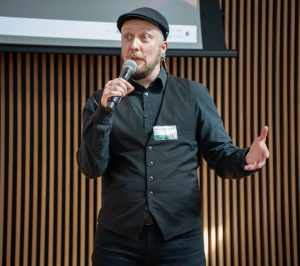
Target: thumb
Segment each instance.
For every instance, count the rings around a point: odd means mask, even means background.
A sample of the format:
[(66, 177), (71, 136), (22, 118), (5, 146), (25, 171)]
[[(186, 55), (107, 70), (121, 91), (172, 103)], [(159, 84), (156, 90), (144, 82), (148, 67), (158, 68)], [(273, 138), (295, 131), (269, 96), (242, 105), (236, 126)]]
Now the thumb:
[(259, 137), (259, 138), (261, 141), (265, 141), (267, 137), (268, 133), (268, 126), (264, 126)]

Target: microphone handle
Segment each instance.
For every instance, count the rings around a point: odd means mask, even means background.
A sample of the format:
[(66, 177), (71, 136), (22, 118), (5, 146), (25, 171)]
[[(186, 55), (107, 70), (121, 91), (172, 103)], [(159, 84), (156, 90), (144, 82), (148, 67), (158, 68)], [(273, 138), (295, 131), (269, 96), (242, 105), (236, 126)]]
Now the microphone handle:
[[(113, 96), (108, 99), (107, 105), (105, 108), (105, 109), (108, 113), (112, 113), (115, 109), (118, 103), (120, 102), (121, 98), (120, 96)], [(135, 70), (136, 68), (136, 64), (133, 60), (134, 65), (135, 63), (135, 67), (134, 69), (131, 67), (123, 67), (119, 76), (120, 77), (127, 81), (131, 78), (131, 76)]]
[(110, 100), (107, 103), (107, 107), (106, 105), (105, 109), (108, 113), (112, 113), (115, 109), (118, 103), (120, 102), (121, 98), (120, 96), (114, 96), (108, 99)]

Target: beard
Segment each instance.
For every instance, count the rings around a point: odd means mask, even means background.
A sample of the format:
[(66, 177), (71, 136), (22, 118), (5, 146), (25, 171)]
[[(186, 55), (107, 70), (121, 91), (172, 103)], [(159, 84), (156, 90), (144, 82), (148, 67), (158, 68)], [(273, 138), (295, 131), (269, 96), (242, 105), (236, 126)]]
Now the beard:
[(145, 66), (142, 69), (138, 70), (136, 70), (136, 72), (132, 74), (132, 79), (135, 80), (141, 80), (147, 78), (149, 76), (150, 76), (154, 69), (154, 66), (152, 64), (148, 66), (147, 66), (145, 62)]
[[(149, 77), (160, 62), (160, 54), (161, 53), (157, 54), (152, 62), (148, 62), (143, 59), (144, 65), (139, 68), (141, 69), (137, 68), (136, 72), (132, 74), (131, 78), (134, 80), (141, 80), (146, 78)], [(135, 60), (135, 56), (131, 56), (132, 61), (133, 60)]]

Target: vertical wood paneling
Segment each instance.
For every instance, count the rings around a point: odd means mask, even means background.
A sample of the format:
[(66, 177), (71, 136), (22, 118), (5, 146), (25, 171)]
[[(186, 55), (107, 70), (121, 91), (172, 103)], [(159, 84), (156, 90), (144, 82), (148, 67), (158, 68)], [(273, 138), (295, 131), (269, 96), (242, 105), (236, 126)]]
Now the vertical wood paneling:
[(63, 148), (63, 125), (64, 127), (63, 120), (63, 105), (65, 104), (63, 100), (63, 88), (62, 79), (63, 72), (62, 74), (63, 68), (62, 55), (58, 55), (58, 66), (56, 76), (57, 74), (57, 94), (56, 96), (58, 104), (57, 107), (57, 120), (56, 118), (57, 124), (57, 133), (56, 131), (57, 137), (57, 142), (55, 146), (56, 150), (55, 163), (57, 168), (57, 172), (54, 176), (55, 180), (55, 185), (56, 189), (54, 192), (55, 202), (56, 200), (55, 209), (55, 214), (57, 222), (54, 225), (56, 233), (54, 238), (56, 243), (56, 250), (54, 250), (54, 262), (56, 258), (55, 266), (61, 264), (61, 252), (62, 248), (61, 244), (63, 215), (62, 211), (63, 183), (64, 178), (63, 175), (62, 162), (63, 164), (63, 154), (62, 156)]
[(30, 223), (30, 199), (31, 189), (30, 182), (31, 178), (30, 165), (30, 156), (31, 152), (30, 145), (30, 127), (31, 123), (30, 110), (30, 92), (31, 94), (30, 86), (31, 82), (30, 77), (31, 72), (30, 63), (30, 55), (26, 53), (25, 68), (25, 98), (24, 102), (26, 107), (23, 110), (25, 109), (25, 143), (28, 145), (24, 145), (25, 149), (25, 165), (24, 178), (25, 186), (24, 191), (25, 195), (24, 208), (24, 238), (23, 242), (29, 244), (25, 245), (22, 245), (23, 251), (24, 260), (24, 265), (29, 262), (30, 254), (29, 256), (30, 244), (30, 237), (29, 233)]
[[(223, 231), (224, 231), (223, 224), (224, 219), (223, 214), (223, 184), (221, 179), (216, 179), (216, 235), (216, 249), (217, 265), (221, 265), (220, 266), (224, 264), (224, 252)], [(217, 95), (216, 99), (218, 99), (216, 102), (217, 106), (219, 106), (219, 113), (223, 115), (223, 98), (224, 100), (223, 93), (223, 84), (224, 80), (222, 78), (222, 67), (223, 61), (221, 58), (217, 58), (214, 63), (215, 65), (216, 63), (216, 95)]]
[(5, 177), (4, 179), (5, 173), (6, 158), (5, 147), (5, 124), (6, 120), (5, 111), (5, 86), (6, 82), (5, 77), (5, 58), (3, 54), (4, 53), (0, 53), (0, 113), (0, 168), (0, 222), (0, 262), (3, 262), (2, 258), (7, 254), (4, 254), (4, 243), (5, 241), (4, 236), (4, 232), (5, 228), (4, 221), (5, 193)]
[(275, 155), (274, 136), (276, 130), (275, 126), (276, 124), (273, 118), (274, 113), (273, 112), (275, 103), (274, 100), (275, 95), (274, 91), (274, 86), (273, 65), (275, 61), (273, 57), (274, 53), (274, 24), (274, 11), (275, 6), (274, 1), (269, 1), (267, 16), (269, 18), (267, 24), (268, 31), (267, 52), (268, 63), (267, 72), (267, 89), (266, 89), (269, 99), (272, 99), (272, 101), (268, 101), (267, 106), (267, 110), (268, 116), (267, 120), (269, 124), (270, 128), (270, 132), (268, 138), (269, 142), (270, 157), (268, 162), (269, 170), (268, 182), (269, 184), (269, 198), (268, 196), (269, 204), (269, 212), (270, 218), (269, 228), (270, 232), (269, 237), (270, 248), (269, 251), (270, 257), (270, 261), (271, 265), (276, 265), (277, 262), (276, 257), (277, 252), (276, 249), (276, 231), (276, 223), (272, 222), (276, 220), (276, 216), (275, 191), (276, 191), (275, 184), (276, 175), (275, 174), (275, 165), (276, 159)]
[[(54, 217), (54, 191), (55, 159), (55, 119), (56, 121), (55, 114), (55, 73), (54, 75), (55, 67), (55, 59), (53, 53), (50, 56), (50, 79), (49, 98), (49, 102), (50, 120), (49, 133), (50, 137), (49, 144), (49, 178), (48, 182), (49, 190), (48, 188), (49, 200), (47, 214), (49, 219), (48, 224), (48, 229), (47, 236), (45, 240), (48, 239), (48, 243), (54, 243), (54, 222), (55, 224)], [(47, 252), (45, 255), (45, 260), (41, 260), (40, 263), (44, 263), (49, 265), (53, 265), (53, 255), (54, 257), (53, 246), (55, 245), (49, 245)]]
[(41, 241), (40, 248), (40, 262), (45, 262), (44, 257), (46, 245), (45, 244), (46, 238), (45, 240), (46, 234), (46, 213), (47, 191), (47, 178), (48, 169), (47, 156), (48, 150), (47, 146), (48, 136), (48, 129), (47, 125), (48, 121), (47, 117), (48, 115), (49, 98), (47, 96), (47, 86), (48, 78), (47, 80), (48, 63), (46, 55), (42, 55), (42, 87), (41, 91), (42, 95), (41, 100), (43, 107), (41, 117), (42, 115), (42, 139), (43, 147), (41, 155), (41, 168), (42, 166), (41, 176), (45, 178), (41, 178), (41, 183), (40, 188), (41, 186), (40, 209), (40, 237)]
[[(80, 250), (80, 265), (86, 265), (86, 261), (85, 248), (87, 245), (87, 239), (88, 239), (85, 233), (88, 230), (84, 229), (86, 228), (85, 218), (86, 198), (86, 184), (87, 182), (82, 174), (81, 173), (80, 182), (80, 190), (81, 188), (80, 195), (80, 234), (79, 238)], [(81, 71), (82, 75), (81, 82), (81, 106), (83, 106), (86, 101), (87, 96), (85, 91), (86, 89), (86, 56), (82, 56), (81, 65)]]
[[(10, 137), (9, 139), (8, 160), (8, 175), (10, 178), (6, 181), (8, 182), (7, 197), (7, 221), (5, 231), (7, 232), (6, 237), (6, 244), (5, 242), (6, 250), (6, 265), (11, 265), (14, 258), (13, 253), (14, 255), (14, 249), (12, 241), (13, 235), (15, 235), (12, 229), (13, 225), (12, 226), (13, 217), (12, 219), (13, 211), (13, 195), (16, 193), (13, 193), (13, 178), (15, 175), (13, 169), (15, 161), (13, 157), (14, 155), (14, 148), (13, 144), (14, 134), (15, 130), (13, 122), (15, 121), (14, 116), (14, 111), (13, 104), (9, 104), (8, 128), (9, 127), (8, 133)], [(9, 68), (8, 83), (9, 93), (8, 91), (9, 98), (9, 102), (13, 103), (14, 89), (13, 91), (14, 86), (13, 81), (13, 68), (14, 64), (13, 59), (13, 55), (9, 53)]]
[[(237, 48), (239, 52), (238, 69), (238, 100), (237, 104), (239, 113), (238, 120), (237, 137), (238, 135), (237, 144), (241, 146), (245, 146), (243, 137), (245, 133), (242, 126), (245, 118), (244, 100), (247, 96), (246, 95), (247, 91), (244, 82), (245, 76), (247, 73), (247, 69), (245, 72), (247, 65), (244, 58), (245, 54), (244, 44), (249, 33), (248, 31), (246, 35), (242, 34), (246, 31), (244, 24), (245, 15), (246, 11), (245, 6), (248, 2), (244, 3), (244, 1), (239, 1), (238, 13), (240, 14), (238, 22), (239, 27), (237, 30), (239, 38), (238, 39), (238, 44)], [(238, 236), (238, 249), (239, 257), (238, 265), (246, 265), (246, 252), (247, 248), (246, 235), (246, 211), (247, 209), (245, 205), (245, 181), (243, 180), (238, 183), (238, 211), (239, 209), (238, 218), (238, 229), (239, 227)]]
[[(288, 45), (288, 49), (289, 53), (288, 59), (290, 63), (289, 65), (289, 75), (288, 79), (289, 83), (289, 108), (288, 112), (289, 116), (289, 125), (288, 138), (290, 139), (290, 143), (296, 143), (296, 139), (295, 137), (296, 133), (295, 122), (296, 121), (295, 117), (296, 111), (294, 99), (295, 99), (295, 91), (292, 89), (296, 87), (295, 78), (295, 41), (296, 29), (295, 25), (296, 19), (295, 15), (296, 11), (296, 7), (295, 2), (292, 2), (290, 6), (290, 19), (288, 23), (289, 34), (290, 36), (290, 41)], [(297, 186), (296, 173), (297, 161), (295, 145), (291, 145), (291, 155), (289, 163), (290, 171), (290, 191), (289, 195), (291, 200), (291, 210), (297, 210), (296, 187)], [(297, 235), (300, 233), (297, 229), (297, 218), (296, 211), (291, 212), (291, 236), (292, 240), (291, 244), (292, 260), (292, 264), (296, 264), (299, 260), (298, 261), (297, 248), (297, 243), (298, 239)], [(293, 232), (298, 232), (295, 235)]]
[[(253, 80), (251, 89), (253, 102), (252, 106), (251, 119), (252, 123), (251, 124), (251, 139), (255, 138), (259, 133), (259, 129), (264, 125), (260, 125), (260, 117), (263, 118), (263, 110), (261, 110), (261, 98), (257, 96), (260, 94), (258, 90), (259, 86), (259, 74), (260, 68), (258, 62), (260, 58), (259, 55), (259, 51), (260, 49), (258, 41), (259, 29), (258, 27), (259, 19), (258, 7), (259, 1), (255, 0), (253, 4), (252, 17), (252, 25), (253, 39), (252, 43), (253, 47), (252, 58), (252, 78)], [(253, 258), (252, 265), (261, 265), (261, 236), (260, 223), (261, 219), (260, 214), (261, 213), (260, 209), (261, 195), (259, 192), (260, 185), (258, 175), (253, 179), (252, 185), (251, 192), (253, 196), (253, 227), (253, 234), (252, 232), (253, 240)]]
[(284, 265), (291, 266), (291, 259), (290, 232), (290, 219), (289, 184), (289, 174), (288, 172), (290, 155), (288, 149), (288, 115), (287, 111), (288, 107), (288, 83), (287, 79), (288, 63), (288, 30), (287, 26), (288, 16), (288, 2), (283, 1), (281, 8), (283, 15), (283, 20), (282, 31), (281, 36), (283, 36), (283, 48), (281, 52), (282, 56), (282, 67), (281, 71), (282, 83), (282, 87), (287, 88), (286, 90), (281, 91), (283, 104), (282, 109), (282, 116), (283, 134), (282, 138), (283, 148), (283, 153), (287, 155), (283, 159), (283, 167), (282, 176), (287, 178), (283, 178), (284, 212), (283, 211), (284, 217), (283, 221), (284, 223), (284, 228), (285, 232), (284, 237), (284, 252), (286, 255), (284, 262)]
[[(238, 58), (167, 57), (167, 69), (175, 75), (197, 80), (207, 86), (223, 119), (225, 128), (238, 146), (247, 146), (258, 135), (263, 125), (269, 125), (268, 143), (270, 150), (270, 158), (265, 168), (254, 176), (241, 180), (222, 180), (202, 161), (199, 170), (199, 183), (202, 196), (203, 232), (207, 265), (241, 266), (256, 265), (299, 265), (300, 183), (299, 151), (300, 147), (300, 107), (299, 103), (300, 73), (300, 5), (298, 1), (288, 0), (252, 1), (220, 0), (224, 16), (225, 37), (228, 49), (238, 49)], [(13, 53), (0, 53), (0, 235), (0, 265), (91, 265), (91, 257), (98, 210), (101, 206), (101, 180), (88, 180), (78, 171), (76, 157), (81, 135), (81, 112), (88, 96), (119, 73), (121, 62), (120, 56), (96, 55), (31, 54)]]
[[(21, 140), (22, 134), (17, 134), (16, 153), (16, 163), (15, 161), (16, 171), (15, 175), (16, 177), (15, 189), (17, 197), (15, 199), (16, 203), (16, 210), (15, 208), (16, 213), (15, 217), (16, 221), (21, 221), (21, 213), (20, 215), (21, 209), (20, 205), (21, 203), (21, 160), (22, 155)], [(14, 102), (21, 108), (17, 108), (17, 115), (16, 120), (17, 120), (15, 132), (21, 132), (22, 128), (21, 127), (21, 116), (22, 104), (21, 100), (22, 96), (21, 85), (21, 62), (20, 58), (21, 54), (17, 54), (16, 71), (17, 89), (15, 94), (15, 98)], [(15, 223), (15, 255), (13, 259), (15, 265), (20, 265), (20, 234), (21, 228), (20, 230), (21, 223)]]
[(283, 227), (282, 222), (284, 209), (282, 187), (283, 189), (283, 179), (281, 178), (282, 174), (282, 160), (280, 160), (281, 157), (279, 153), (283, 148), (281, 143), (282, 137), (281, 138), (282, 133), (281, 129), (282, 125), (282, 116), (281, 107), (283, 103), (280, 102), (281, 97), (280, 92), (281, 94), (281, 75), (282, 73), (280, 67), (281, 63), (280, 56), (281, 46), (280, 29), (282, 25), (281, 16), (281, 1), (275, 1), (274, 4), (275, 11), (274, 14), (276, 19), (274, 31), (275, 31), (274, 37), (275, 41), (275, 77), (274, 81), (275, 95), (275, 118), (276, 120), (274, 129), (275, 135), (275, 141), (274, 145), (279, 145), (275, 148), (280, 149), (275, 153), (276, 159), (275, 182), (276, 192), (275, 190), (276, 210), (276, 219), (277, 233), (276, 231), (277, 240), (278, 246), (277, 244), (276, 250), (279, 255), (279, 259), (278, 261), (279, 265), (283, 265), (284, 261), (283, 254), (283, 247), (284, 249), (283, 240)]
[[(72, 146), (73, 148), (73, 153), (71, 156), (73, 164), (72, 170), (73, 174), (71, 177), (71, 182), (74, 186), (71, 188), (71, 193), (72, 195), (71, 200), (73, 204), (70, 206), (72, 210), (72, 220), (71, 218), (72, 226), (71, 251), (70, 253), (71, 255), (69, 259), (72, 261), (72, 265), (77, 265), (78, 259), (78, 253), (77, 248), (79, 240), (80, 240), (78, 232), (78, 215), (79, 197), (78, 199), (79, 191), (78, 184), (80, 183), (77, 177), (81, 177), (77, 171), (76, 158), (76, 152), (78, 149), (78, 141), (80, 134), (80, 130), (75, 130), (71, 132), (75, 133), (74, 134)], [(80, 99), (79, 93), (78, 70), (78, 55), (73, 56), (73, 73), (74, 77), (73, 84), (73, 108), (71, 116), (73, 120), (73, 125), (74, 129), (80, 129), (79, 120), (79, 109), (81, 106), (79, 99)]]
[[(238, 221), (239, 217), (238, 210), (238, 186), (237, 182), (230, 182), (229, 199), (229, 204), (230, 212), (227, 219), (228, 228), (229, 232), (225, 235), (229, 234), (231, 242), (227, 249), (226, 256), (226, 265), (228, 266), (232, 265), (237, 266), (239, 265), (239, 247), (238, 234), (239, 230)], [(237, 143), (238, 140), (237, 135), (237, 119), (238, 119), (237, 115), (239, 106), (236, 104), (238, 97), (237, 88), (238, 82), (236, 78), (236, 72), (238, 68), (237, 61), (234, 57), (231, 61), (231, 67), (229, 70), (230, 74), (230, 102), (228, 106), (226, 105), (227, 112), (229, 115), (229, 122), (230, 124), (229, 131), (234, 143)], [(226, 6), (227, 16), (230, 20), (231, 29), (226, 27), (225, 28), (225, 32), (231, 32), (229, 31), (237, 32), (237, 27), (239, 19), (236, 15), (238, 8), (237, 1), (233, 0), (231, 3), (231, 11), (227, 5)], [(237, 49), (238, 43), (238, 34), (231, 34), (231, 43), (230, 47), (233, 49)]]
[[(270, 263), (269, 256), (264, 255), (269, 253), (268, 228), (269, 228), (268, 211), (268, 206), (267, 197), (268, 193), (267, 182), (266, 167), (264, 167), (258, 181), (260, 183), (255, 187), (256, 193), (259, 193), (261, 199), (256, 204), (261, 204), (260, 209), (260, 218), (262, 219), (257, 219), (257, 224), (260, 224), (260, 231), (257, 230), (257, 239), (261, 234), (261, 248), (256, 250), (258, 251), (261, 257), (260, 260), (261, 265), (269, 265)], [(267, 21), (266, 16), (260, 16), (260, 14), (266, 14), (266, 3), (264, 0), (261, 4), (260, 8), (258, 4), (258, 12), (257, 16), (260, 18), (261, 26), (258, 24), (256, 30), (260, 32), (257, 36), (257, 40), (258, 52), (257, 57), (261, 57), (256, 59), (256, 63), (253, 65), (262, 65), (258, 69), (257, 84), (258, 88), (265, 88), (266, 84), (267, 77), (266, 64), (266, 57), (267, 53), (266, 46), (266, 23)], [(263, 89), (258, 91), (258, 96), (260, 99), (259, 105), (260, 104), (261, 113), (257, 114), (261, 116), (261, 120), (258, 124), (259, 126), (258, 130), (262, 127), (265, 120), (269, 124), (267, 121), (267, 108), (263, 108), (266, 102), (266, 91), (267, 90)]]
[[(65, 167), (63, 176), (65, 180), (65, 195), (63, 204), (64, 204), (64, 214), (65, 219), (63, 233), (64, 231), (64, 247), (63, 251), (67, 254), (70, 254), (69, 242), (70, 238), (70, 190), (71, 184), (70, 180), (71, 170), (70, 172), (71, 167), (71, 163), (70, 163), (74, 156), (65, 156)], [(66, 55), (66, 65), (65, 67), (66, 75), (65, 106), (66, 110), (65, 111), (65, 125), (66, 123), (65, 132), (65, 154), (72, 154), (70, 149), (71, 145), (71, 127), (72, 129), (71, 116), (70, 104), (71, 98), (71, 87), (70, 83), (71, 77), (70, 55)], [(64, 256), (64, 265), (70, 265), (70, 256)]]

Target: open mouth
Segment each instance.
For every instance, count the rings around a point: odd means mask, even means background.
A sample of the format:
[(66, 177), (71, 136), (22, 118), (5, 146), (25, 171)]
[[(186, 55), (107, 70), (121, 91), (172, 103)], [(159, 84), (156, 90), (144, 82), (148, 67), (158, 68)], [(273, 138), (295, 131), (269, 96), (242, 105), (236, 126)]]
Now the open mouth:
[(138, 64), (139, 64), (143, 62), (143, 59), (132, 59)]

